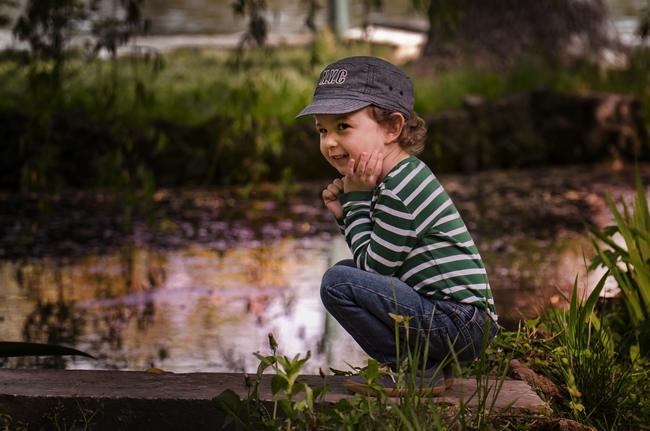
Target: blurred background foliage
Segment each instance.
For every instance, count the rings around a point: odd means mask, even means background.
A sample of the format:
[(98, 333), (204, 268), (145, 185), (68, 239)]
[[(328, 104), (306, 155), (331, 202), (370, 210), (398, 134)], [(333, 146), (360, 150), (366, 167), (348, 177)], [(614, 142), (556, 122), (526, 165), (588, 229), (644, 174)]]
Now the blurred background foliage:
[[(145, 17), (145, 0), (82, 1), (78, 0), (0, 0), (1, 22), (24, 47), (0, 52), (0, 122), (4, 134), (0, 154), (0, 187), (25, 192), (53, 192), (68, 187), (112, 187), (119, 191), (130, 208), (146, 205), (157, 187), (255, 184), (266, 180), (283, 183), (332, 175), (308, 149), (316, 146), (317, 137), (309, 120), (295, 121), (293, 115), (309, 102), (318, 73), (327, 63), (348, 55), (374, 55), (391, 59), (391, 46), (339, 39), (327, 25), (318, 28), (316, 14), (326, 6), (315, 0), (300, 0), (312, 42), (301, 46), (268, 46), (267, 0), (238, 0), (231, 4), (233, 16), (244, 16), (248, 25), (237, 49), (180, 49), (164, 54), (138, 46), (137, 41), (148, 34), (152, 22)], [(457, 4), (445, 0), (413, 1), (413, 7), (430, 21), (429, 40), (420, 59), (403, 65), (413, 76), (416, 87), (416, 109), (421, 115), (462, 107), (465, 95), (478, 95), (490, 100), (543, 86), (562, 91), (597, 91), (630, 94), (640, 99), (642, 116), (649, 119), (648, 48), (641, 44), (630, 50), (617, 44), (628, 60), (616, 67), (603, 67), (593, 46), (570, 58), (558, 47), (576, 31), (593, 32), (589, 40), (609, 47), (610, 41), (597, 40), (609, 13), (603, 0), (594, 0), (589, 10), (577, 10), (574, 1), (538, 2), (533, 13), (519, 14), (518, 9), (528, 9), (503, 1), (495, 2), (493, 15), (506, 15), (510, 21), (484, 21), (468, 27), (464, 21), (483, 11), (481, 2), (467, 0)], [(505, 48), (490, 36), (489, 26), (510, 25), (513, 31), (544, 16), (554, 18), (556, 25), (539, 24), (541, 39), (554, 41), (539, 50), (540, 39), (522, 37), (508, 60), (493, 62)], [(642, 42), (648, 34), (647, 14), (642, 11), (638, 33)], [(381, 9), (381, 0), (363, 1), (366, 12)], [(82, 46), (71, 42), (82, 30), (92, 35)], [(5, 11), (23, 8), (14, 20)]]

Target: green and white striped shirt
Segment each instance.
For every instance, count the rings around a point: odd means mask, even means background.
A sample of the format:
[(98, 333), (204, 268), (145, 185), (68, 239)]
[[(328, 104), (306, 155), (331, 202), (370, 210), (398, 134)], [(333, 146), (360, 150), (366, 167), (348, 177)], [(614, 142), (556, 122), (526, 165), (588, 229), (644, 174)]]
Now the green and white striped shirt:
[(397, 164), (375, 190), (348, 192), (338, 197), (344, 211), (342, 219), (336, 220), (346, 240), (358, 268), (378, 274), (397, 277), (420, 293), (434, 298), (468, 303), (484, 309), (487, 299), (489, 315), (496, 321), (497, 316), (485, 268), (479, 253), (460, 215), (449, 197), (427, 165), (413, 156)]

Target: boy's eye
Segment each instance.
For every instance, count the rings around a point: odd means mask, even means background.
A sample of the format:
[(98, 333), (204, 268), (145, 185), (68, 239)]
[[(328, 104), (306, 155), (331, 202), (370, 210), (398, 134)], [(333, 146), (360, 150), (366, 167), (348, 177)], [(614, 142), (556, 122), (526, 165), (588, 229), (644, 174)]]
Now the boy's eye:
[(317, 131), (321, 134), (323, 134), (327, 132), (327, 130), (323, 128), (318, 128)]
[(348, 128), (350, 126), (344, 123), (340, 123), (342, 124), (338, 124), (338, 130), (343, 130)]

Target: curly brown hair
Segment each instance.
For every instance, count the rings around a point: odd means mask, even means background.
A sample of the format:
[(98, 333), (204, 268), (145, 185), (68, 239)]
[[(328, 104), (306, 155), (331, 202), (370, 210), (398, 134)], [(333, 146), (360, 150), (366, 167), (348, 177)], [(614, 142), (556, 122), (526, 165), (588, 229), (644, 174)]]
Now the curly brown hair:
[[(409, 119), (406, 119), (400, 135), (397, 140), (398, 144), (410, 155), (417, 155), (423, 151), (427, 129), (427, 125), (423, 119), (419, 117), (415, 111), (412, 111)], [(371, 117), (379, 124), (385, 126), (389, 126), (395, 121), (395, 117), (390, 116), (395, 112), (387, 109), (378, 107), (373, 105), (370, 110)]]

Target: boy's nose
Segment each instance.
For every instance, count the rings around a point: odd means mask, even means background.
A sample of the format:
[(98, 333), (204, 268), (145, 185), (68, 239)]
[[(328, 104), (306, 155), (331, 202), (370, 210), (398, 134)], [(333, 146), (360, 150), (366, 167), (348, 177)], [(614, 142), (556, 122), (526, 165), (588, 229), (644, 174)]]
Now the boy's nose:
[(329, 135), (326, 138), (325, 136), (324, 142), (323, 142), (326, 147), (333, 147), (339, 144), (337, 142), (334, 137), (335, 136)]

